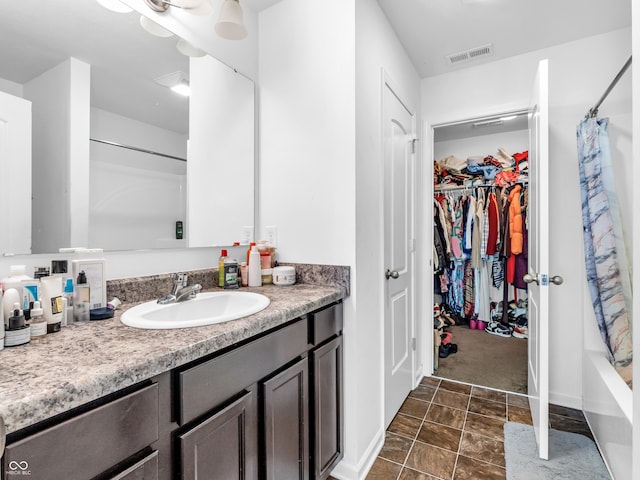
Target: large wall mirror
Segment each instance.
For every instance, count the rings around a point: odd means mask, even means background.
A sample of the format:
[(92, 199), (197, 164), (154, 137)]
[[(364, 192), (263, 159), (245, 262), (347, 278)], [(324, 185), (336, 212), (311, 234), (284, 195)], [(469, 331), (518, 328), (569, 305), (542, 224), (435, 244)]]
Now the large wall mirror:
[[(156, 37), (141, 28), (139, 14), (110, 12), (93, 0), (67, 0), (63, 2), (21, 1), (4, 4), (0, 16), (0, 42), (6, 47), (0, 50), (0, 164), (2, 189), (24, 193), (29, 190), (32, 201), (21, 199), (9, 221), (15, 224), (12, 239), (24, 234), (24, 241), (10, 241), (0, 234), (0, 253), (53, 253), (64, 247), (86, 246), (111, 250), (124, 250), (229, 245), (254, 223), (254, 83), (210, 56), (187, 57), (176, 49), (177, 37)], [(24, 99), (31, 109), (31, 150), (17, 157), (15, 151), (30, 150), (17, 144), (17, 119), (9, 101)], [(172, 83), (188, 83), (191, 88), (191, 97), (180, 96), (168, 88)], [(3, 230), (12, 230), (5, 217)], [(24, 230), (15, 222), (25, 223)]]

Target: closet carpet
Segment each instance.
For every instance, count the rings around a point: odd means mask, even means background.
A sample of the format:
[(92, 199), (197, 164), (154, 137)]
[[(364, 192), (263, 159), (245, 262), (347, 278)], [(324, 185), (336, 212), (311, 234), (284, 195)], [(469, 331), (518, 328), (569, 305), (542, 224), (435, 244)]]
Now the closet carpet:
[(439, 358), (438, 370), (433, 374), (442, 378), (518, 393), (527, 393), (527, 340), (510, 337), (501, 337), (487, 333), (483, 331), (473, 330), (464, 325), (456, 326), (446, 328), (452, 335), (452, 342), (458, 345), (458, 352), (445, 358)]

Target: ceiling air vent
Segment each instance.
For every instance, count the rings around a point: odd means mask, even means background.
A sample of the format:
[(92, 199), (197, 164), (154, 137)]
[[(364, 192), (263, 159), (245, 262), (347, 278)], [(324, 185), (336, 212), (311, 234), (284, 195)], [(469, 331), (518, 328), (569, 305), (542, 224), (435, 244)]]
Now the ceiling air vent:
[(493, 46), (491, 43), (485, 45), (448, 55), (446, 57), (450, 65), (452, 65), (472, 60), (482, 56), (491, 55), (493, 52)]

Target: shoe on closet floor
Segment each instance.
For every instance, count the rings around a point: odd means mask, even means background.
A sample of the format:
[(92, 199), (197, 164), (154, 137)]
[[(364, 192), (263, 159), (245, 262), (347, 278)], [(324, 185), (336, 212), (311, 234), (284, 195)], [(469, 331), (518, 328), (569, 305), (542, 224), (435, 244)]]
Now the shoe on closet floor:
[(458, 347), (457, 349), (457, 344), (451, 343), (447, 343), (449, 344), (440, 344), (438, 354), (440, 358), (445, 358), (447, 357), (451, 354), (457, 353)]
[(526, 316), (520, 316), (512, 332), (512, 336), (516, 338), (527, 339), (528, 337), (528, 320)]
[(512, 331), (511, 327), (504, 326), (500, 323), (495, 321), (490, 321), (485, 330), (485, 332), (495, 335), (503, 337), (509, 337), (512, 335)]

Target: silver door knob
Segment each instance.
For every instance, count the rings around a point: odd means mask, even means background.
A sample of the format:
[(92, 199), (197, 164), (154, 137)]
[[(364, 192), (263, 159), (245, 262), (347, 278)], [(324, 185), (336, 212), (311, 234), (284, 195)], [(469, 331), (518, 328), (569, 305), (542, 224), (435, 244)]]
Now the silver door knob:
[[(553, 276), (549, 278), (547, 283), (547, 276), (542, 274), (542, 285), (544, 286), (548, 285), (548, 282), (552, 283), (556, 285), (561, 285), (563, 282), (563, 277), (558, 275)], [(533, 283), (540, 284), (539, 277), (538, 275), (525, 274), (523, 277), (523, 281), (526, 283)]]
[(397, 271), (393, 270), (387, 269), (385, 273), (385, 276), (387, 280), (390, 278), (396, 279), (399, 278), (399, 274)]

